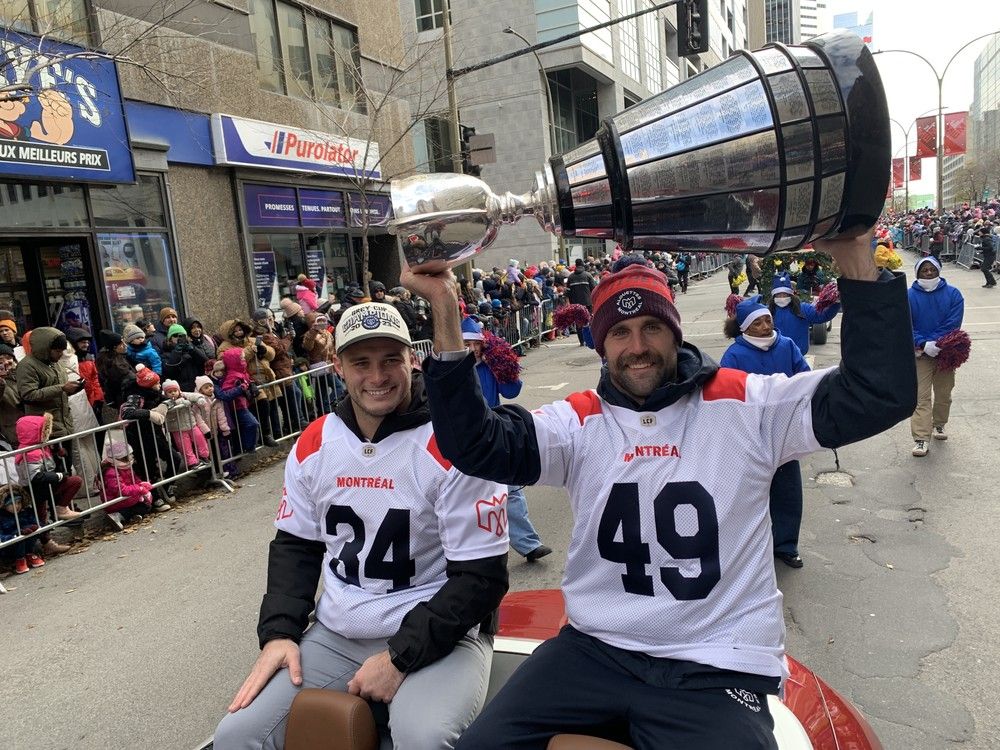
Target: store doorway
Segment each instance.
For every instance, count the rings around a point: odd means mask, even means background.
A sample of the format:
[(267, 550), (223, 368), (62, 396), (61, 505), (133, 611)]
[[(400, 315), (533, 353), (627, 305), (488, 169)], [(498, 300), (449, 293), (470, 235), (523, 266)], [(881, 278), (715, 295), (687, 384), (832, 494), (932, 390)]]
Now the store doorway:
[(18, 330), (23, 332), (42, 326), (54, 326), (64, 331), (72, 327), (83, 327), (93, 332), (102, 327), (103, 317), (96, 292), (98, 279), (95, 273), (88, 239), (84, 237), (21, 237), (17, 238), (0, 238), (0, 309), (11, 310), (17, 322)]

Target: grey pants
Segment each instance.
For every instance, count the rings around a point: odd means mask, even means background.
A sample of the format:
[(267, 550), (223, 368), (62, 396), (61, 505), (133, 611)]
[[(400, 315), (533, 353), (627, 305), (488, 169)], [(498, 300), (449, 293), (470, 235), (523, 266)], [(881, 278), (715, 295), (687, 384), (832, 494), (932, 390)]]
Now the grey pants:
[[(382, 747), (398, 750), (450, 750), (481, 710), (487, 693), (492, 660), (492, 636), (481, 635), (475, 638), (465, 636), (448, 656), (406, 677), (388, 707), (388, 726), (391, 731), (391, 742), (381, 725)], [(293, 699), (300, 688), (292, 685), (286, 668), (277, 673), (248, 707), (224, 717), (217, 728), (214, 740), (216, 750), (280, 750), (283, 746), (288, 713)], [(386, 649), (386, 639), (351, 640), (338, 635), (318, 622), (304, 634), (300, 645), (304, 687), (345, 691), (347, 684), (367, 658)], [(385, 717), (384, 704), (373, 704), (376, 721)]]

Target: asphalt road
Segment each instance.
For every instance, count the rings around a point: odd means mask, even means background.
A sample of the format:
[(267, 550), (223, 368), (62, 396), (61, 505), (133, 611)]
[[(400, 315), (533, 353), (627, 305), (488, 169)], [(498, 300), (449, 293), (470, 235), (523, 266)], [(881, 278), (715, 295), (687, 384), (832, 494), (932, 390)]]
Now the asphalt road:
[[(801, 547), (806, 566), (797, 572), (779, 565), (779, 583), (784, 593), (789, 650), (862, 708), (889, 749), (1000, 748), (998, 581), (1000, 527), (995, 472), (1000, 432), (995, 374), (1000, 368), (1000, 293), (980, 288), (980, 275), (949, 266), (945, 275), (967, 295), (965, 327), (974, 338), (973, 358), (959, 371), (947, 443), (935, 442), (927, 458), (913, 458), (907, 424), (840, 452), (841, 467), (854, 478), (852, 487), (819, 484), (815, 477), (835, 467), (832, 452), (820, 452), (803, 462), (806, 499)], [(264, 581), (266, 554), (282, 480), (280, 463), (250, 475), (234, 494), (209, 493), (126, 533), (110, 536), (28, 575), (4, 581), (12, 590), (0, 599), (6, 641), (0, 674), (3, 714), (0, 746), (16, 748), (186, 749), (209, 736), (256, 654), (255, 624)], [(597, 384), (597, 355), (562, 340), (526, 356), (522, 405), (533, 407)], [(533, 522), (556, 553), (533, 566), (512, 557), (512, 586), (517, 589), (559, 586), (570, 524), (563, 491), (533, 487), (527, 491)], [(718, 276), (697, 284), (679, 300), (686, 338), (717, 358), (727, 345), (720, 332), (726, 280)], [(817, 367), (837, 362), (839, 334), (835, 327), (828, 344), (812, 349)]]

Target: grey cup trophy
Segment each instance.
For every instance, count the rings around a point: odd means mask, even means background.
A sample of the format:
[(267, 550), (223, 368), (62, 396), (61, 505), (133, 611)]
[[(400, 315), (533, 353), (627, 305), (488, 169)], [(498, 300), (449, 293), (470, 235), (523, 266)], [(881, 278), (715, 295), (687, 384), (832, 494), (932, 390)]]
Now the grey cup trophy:
[(855, 233), (873, 226), (882, 210), (889, 179), (891, 144), (887, 104), (875, 61), (859, 37), (839, 30), (794, 47), (774, 44), (755, 52), (739, 51), (721, 64), (603, 121), (595, 137), (570, 151), (550, 158), (529, 193), (495, 195), (483, 181), (467, 175), (423, 174), (391, 182), (394, 218), (389, 229), (400, 237), (405, 260), (412, 269), (433, 272), (462, 263), (495, 240), (500, 225), (533, 214), (543, 229), (554, 234), (615, 240), (625, 247), (696, 250), (761, 254), (798, 248), (815, 239)]

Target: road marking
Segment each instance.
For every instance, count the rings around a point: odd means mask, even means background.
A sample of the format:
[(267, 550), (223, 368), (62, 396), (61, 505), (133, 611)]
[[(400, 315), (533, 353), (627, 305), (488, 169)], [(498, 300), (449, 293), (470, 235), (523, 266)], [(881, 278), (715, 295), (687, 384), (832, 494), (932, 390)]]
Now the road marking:
[(556, 385), (538, 385), (532, 386), (533, 388), (549, 390), (556, 391), (561, 389), (568, 385), (568, 382), (564, 382)]

